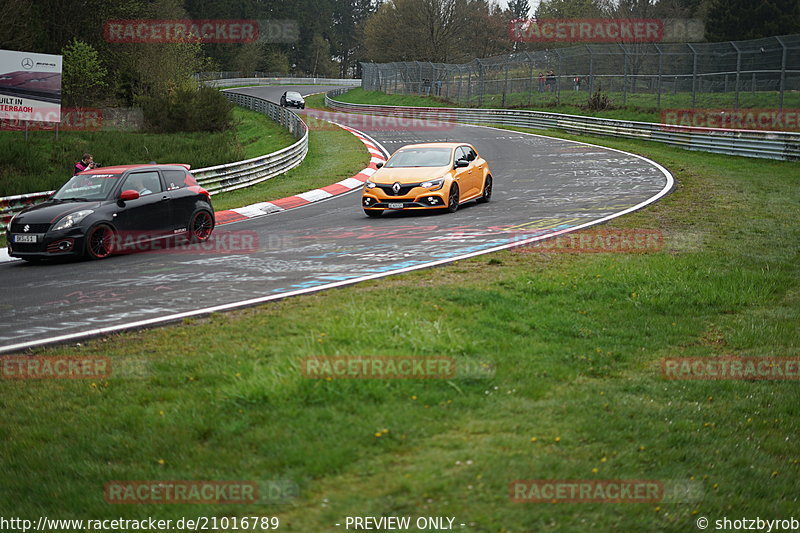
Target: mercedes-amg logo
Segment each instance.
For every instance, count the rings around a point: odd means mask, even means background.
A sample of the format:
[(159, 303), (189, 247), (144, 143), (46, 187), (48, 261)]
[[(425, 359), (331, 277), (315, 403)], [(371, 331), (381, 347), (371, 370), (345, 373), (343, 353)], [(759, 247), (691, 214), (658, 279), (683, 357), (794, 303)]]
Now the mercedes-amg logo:
[(392, 186), (392, 189), (395, 194), (397, 194), (399, 193), (401, 189), (401, 185), (399, 183), (395, 182)]
[(31, 69), (33, 66), (33, 61), (29, 58), (24, 58), (21, 63), (22, 67), (25, 69)]
[(30, 228), (30, 226), (26, 224), (23, 228), (24, 233), (25, 232), (29, 232)]

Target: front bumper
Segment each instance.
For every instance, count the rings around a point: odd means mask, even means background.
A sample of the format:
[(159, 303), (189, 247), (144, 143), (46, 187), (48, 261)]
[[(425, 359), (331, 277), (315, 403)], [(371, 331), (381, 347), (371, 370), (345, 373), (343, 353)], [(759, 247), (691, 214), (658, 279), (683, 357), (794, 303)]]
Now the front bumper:
[(37, 234), (37, 243), (19, 243), (13, 242), (14, 236), (10, 231), (6, 233), (6, 237), (9, 256), (19, 258), (52, 258), (83, 254), (85, 235), (82, 228), (72, 228), (52, 233)]
[(362, 196), (362, 206), (364, 209), (385, 210), (389, 209), (394, 210), (440, 209), (446, 206), (446, 200), (440, 192), (429, 192), (424, 194), (406, 197), (388, 197), (383, 195), (364, 192)]

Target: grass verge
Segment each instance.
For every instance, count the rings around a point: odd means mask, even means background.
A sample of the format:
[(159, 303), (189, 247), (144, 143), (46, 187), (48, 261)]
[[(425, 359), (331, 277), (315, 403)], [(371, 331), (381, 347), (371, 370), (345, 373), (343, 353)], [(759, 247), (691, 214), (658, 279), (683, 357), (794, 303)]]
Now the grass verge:
[(52, 131), (29, 132), (29, 141), (25, 142), (23, 132), (0, 132), (0, 197), (57, 189), (71, 176), (74, 163), (88, 150), (102, 166), (122, 164), (146, 163), (150, 161), (190, 163), (193, 168), (201, 168), (262, 155), (290, 145), (294, 140), (286, 130), (264, 115), (237, 106), (234, 110), (235, 129), (219, 133), (192, 133), (158, 134), (117, 131), (75, 131), (61, 132), (57, 141)]
[[(796, 509), (800, 454), (796, 439), (800, 423), (800, 394), (796, 382), (666, 381), (660, 377), (659, 360), (679, 356), (797, 356), (800, 292), (798, 164), (703, 154), (646, 142), (587, 138), (583, 140), (639, 153), (663, 163), (678, 178), (679, 188), (656, 205), (614, 221), (607, 228), (655, 228), (664, 232), (665, 250), (650, 254), (543, 254), (506, 251), (453, 264), (155, 330), (127, 333), (74, 346), (37, 350), (43, 355), (103, 355), (121, 364), (137, 360), (140, 374), (101, 381), (0, 381), (5, 416), (0, 424), (0, 514), (9, 516), (136, 517), (224, 516), (278, 515), (285, 531), (326, 531), (347, 516), (412, 515), (453, 516), (472, 531), (585, 531), (690, 530), (698, 517), (790, 517)], [(289, 478), (300, 485), (300, 496), (286, 505), (232, 506), (110, 506), (103, 501), (103, 484), (110, 480), (258, 479)], [(446, 355), (495, 361), (498, 374), (489, 380), (307, 380), (297, 370), (302, 356), (347, 355)], [(696, 483), (698, 491), (687, 503), (518, 504), (509, 502), (508, 485), (514, 479), (653, 479)]]
[[(435, 107), (468, 107), (525, 109), (558, 113), (647, 122), (661, 122), (662, 118), (657, 104), (656, 95), (648, 94), (629, 94), (624, 98), (622, 93), (607, 92), (615, 108), (607, 110), (597, 111), (585, 108), (590, 94), (586, 91), (561, 90), (558, 103), (554, 92), (541, 93), (535, 92), (529, 97), (528, 93), (508, 93), (504, 100), (502, 94), (486, 94), (482, 100), (472, 98), (468, 104), (451, 102), (443, 98), (396, 94), (388, 94), (378, 91), (365, 91), (359, 87), (337, 97), (339, 101), (364, 104)], [(691, 93), (662, 94), (661, 109), (682, 109), (695, 107), (709, 109), (734, 107), (734, 93), (712, 93), (699, 95), (697, 101), (692, 105)], [(740, 108), (765, 108), (774, 109), (778, 107), (778, 92), (757, 92), (755, 93), (741, 93), (739, 104)], [(788, 109), (800, 107), (800, 93), (788, 92), (785, 95), (784, 108)]]

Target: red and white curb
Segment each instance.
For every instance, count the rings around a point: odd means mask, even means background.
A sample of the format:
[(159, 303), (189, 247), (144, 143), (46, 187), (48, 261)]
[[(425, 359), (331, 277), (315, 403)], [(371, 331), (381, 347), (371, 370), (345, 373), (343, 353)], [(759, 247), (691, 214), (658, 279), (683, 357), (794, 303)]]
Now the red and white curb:
[(262, 216), (303, 206), (349, 192), (362, 186), (365, 181), (377, 170), (377, 163), (382, 163), (386, 161), (386, 156), (378, 146), (376, 142), (361, 132), (343, 125), (333, 123), (356, 136), (364, 144), (371, 156), (368, 166), (355, 175), (328, 186), (272, 201), (252, 204), (244, 207), (215, 212), (216, 224), (221, 225)]
[[(350, 192), (362, 186), (365, 181), (377, 170), (377, 163), (384, 163), (387, 158), (376, 142), (360, 131), (336, 123), (336, 125), (353, 134), (364, 144), (371, 156), (368, 166), (355, 175), (328, 186), (272, 201), (257, 203), (234, 209), (215, 212), (216, 225), (222, 225), (262, 216), (303, 206), (342, 194)], [(0, 248), (0, 263), (18, 260), (9, 256), (6, 248)]]

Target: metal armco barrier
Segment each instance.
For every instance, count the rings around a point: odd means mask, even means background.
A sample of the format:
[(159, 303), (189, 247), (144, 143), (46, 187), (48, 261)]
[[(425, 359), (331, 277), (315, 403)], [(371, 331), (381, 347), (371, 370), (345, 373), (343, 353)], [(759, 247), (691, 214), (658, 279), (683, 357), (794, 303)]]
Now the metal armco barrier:
[[(200, 185), (212, 194), (248, 187), (284, 173), (300, 164), (308, 153), (308, 129), (304, 121), (294, 113), (262, 98), (234, 93), (223, 92), (228, 99), (238, 105), (264, 114), (287, 129), (297, 140), (294, 144), (275, 152), (247, 160), (204, 168), (191, 170)], [(54, 191), (41, 192), (0, 198), (0, 230), (5, 229), (14, 214), (27, 207), (45, 201)]]
[(16, 212), (18, 212), (27, 207), (40, 203), (48, 198), (48, 197), (56, 191), (48, 191), (44, 192), (34, 193), (29, 194), (17, 195), (0, 198), (0, 230), (4, 230)]
[(362, 79), (339, 79), (317, 78), (230, 78), (226, 79), (202, 81), (203, 84), (213, 87), (227, 87), (245, 85), (341, 85), (351, 87), (360, 87), (362, 83)]
[(383, 116), (469, 123), (493, 124), (538, 129), (558, 129), (569, 133), (599, 135), (638, 139), (663, 143), (694, 150), (741, 156), (785, 160), (800, 160), (800, 133), (771, 131), (703, 128), (570, 115), (523, 110), (458, 108), (433, 108), (356, 104), (335, 101), (334, 97), (346, 92), (348, 87), (326, 92), (325, 105), (337, 111)]
[(237, 105), (265, 114), (279, 124), (285, 126), (292, 135), (299, 140), (290, 146), (275, 152), (247, 160), (194, 170), (191, 172), (201, 185), (212, 194), (247, 187), (284, 173), (300, 164), (306, 156), (308, 149), (308, 128), (299, 116), (285, 108), (259, 97), (228, 92), (224, 92), (225, 96)]

